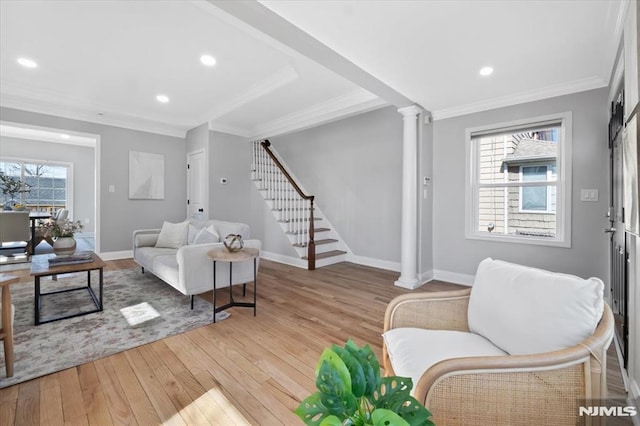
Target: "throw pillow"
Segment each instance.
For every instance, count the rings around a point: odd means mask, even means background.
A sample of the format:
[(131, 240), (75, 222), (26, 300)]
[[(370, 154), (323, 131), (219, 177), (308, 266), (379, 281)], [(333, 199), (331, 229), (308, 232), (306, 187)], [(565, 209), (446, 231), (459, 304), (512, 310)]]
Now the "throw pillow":
[(157, 240), (155, 247), (169, 248), (173, 248), (177, 249), (186, 243), (188, 231), (188, 222), (172, 223), (165, 221), (163, 224), (162, 228)]
[(220, 241), (219, 236), (215, 231), (212, 232), (214, 226), (210, 226), (199, 231), (199, 232), (195, 238), (193, 244), (202, 244), (217, 243)]
[(604, 307), (603, 295), (604, 283), (598, 278), (583, 279), (572, 275), (551, 272), (539, 269), (486, 258), (480, 263), (471, 291), (468, 310), (468, 320), (470, 331), (487, 338), (498, 347), (512, 355), (521, 355), (554, 351), (576, 345), (593, 333), (602, 316)]
[(194, 241), (197, 235), (203, 227), (204, 226), (195, 226), (194, 224), (190, 223), (189, 222), (187, 240), (187, 244), (194, 244)]

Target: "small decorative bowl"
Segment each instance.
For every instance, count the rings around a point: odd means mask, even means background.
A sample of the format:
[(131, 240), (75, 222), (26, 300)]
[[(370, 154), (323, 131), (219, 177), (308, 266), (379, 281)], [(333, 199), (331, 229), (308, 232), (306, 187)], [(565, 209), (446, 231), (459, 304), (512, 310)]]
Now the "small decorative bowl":
[(244, 244), (243, 241), (242, 236), (238, 234), (229, 234), (224, 238), (223, 243), (226, 249), (230, 252), (236, 252), (242, 249)]

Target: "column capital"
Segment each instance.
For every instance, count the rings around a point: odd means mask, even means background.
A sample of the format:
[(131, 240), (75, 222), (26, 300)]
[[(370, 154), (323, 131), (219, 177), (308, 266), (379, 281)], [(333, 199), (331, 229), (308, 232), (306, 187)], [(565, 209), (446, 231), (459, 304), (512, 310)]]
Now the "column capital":
[(411, 106), (403, 107), (398, 109), (398, 112), (404, 116), (402, 117), (409, 117), (416, 116), (422, 112), (422, 109), (416, 105), (409, 105)]

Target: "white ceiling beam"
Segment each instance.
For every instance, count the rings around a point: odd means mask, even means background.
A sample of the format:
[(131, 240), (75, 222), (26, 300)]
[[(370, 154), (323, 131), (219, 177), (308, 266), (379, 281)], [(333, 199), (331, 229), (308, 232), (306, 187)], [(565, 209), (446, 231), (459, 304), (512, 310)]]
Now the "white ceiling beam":
[(417, 104), (416, 103), (334, 51), (257, 1), (240, 1), (208, 0), (211, 4), (305, 56), (320, 64), (370, 92), (398, 108)]

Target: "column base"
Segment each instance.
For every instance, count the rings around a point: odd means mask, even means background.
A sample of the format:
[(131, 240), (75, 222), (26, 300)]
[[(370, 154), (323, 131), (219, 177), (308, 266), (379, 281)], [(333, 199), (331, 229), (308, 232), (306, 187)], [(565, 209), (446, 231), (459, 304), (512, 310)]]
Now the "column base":
[(417, 288), (421, 286), (423, 284), (417, 279), (419, 278), (415, 277), (411, 279), (407, 279), (401, 276), (394, 283), (394, 285), (403, 288), (412, 290)]

